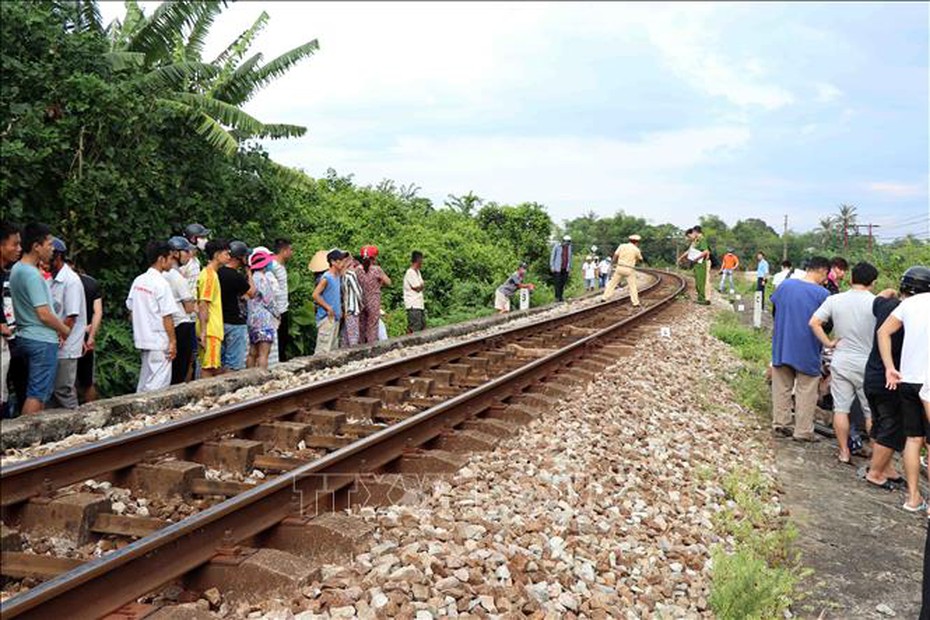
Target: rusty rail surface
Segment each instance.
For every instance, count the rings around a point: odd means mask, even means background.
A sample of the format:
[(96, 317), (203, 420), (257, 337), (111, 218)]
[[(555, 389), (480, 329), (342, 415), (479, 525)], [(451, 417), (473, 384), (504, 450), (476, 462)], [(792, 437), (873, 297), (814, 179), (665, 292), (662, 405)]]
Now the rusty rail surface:
[[(310, 408), (368, 388), (384, 384), (415, 372), (453, 360), (498, 345), (503, 341), (520, 337), (544, 327), (553, 327), (585, 317), (612, 305), (622, 302), (622, 298), (605, 304), (594, 305), (538, 322), (502, 331), (490, 337), (481, 337), (351, 372), (339, 376), (221, 407), (185, 418), (134, 431), (0, 468), (0, 506), (7, 507), (43, 493), (142, 462), (157, 455), (185, 449), (211, 438), (234, 432), (287, 415), (302, 407)], [(644, 288), (644, 292), (660, 285), (657, 277), (655, 282)]]
[[(599, 341), (645, 319), (674, 300), (685, 287), (684, 280), (676, 274), (653, 271), (658, 277), (654, 286), (673, 283), (673, 290), (650, 307), (512, 371), (358, 441), (140, 539), (123, 548), (64, 573), (0, 604), (3, 618), (98, 618), (211, 560), (223, 541), (241, 541), (265, 531), (295, 515), (295, 503), (304, 514), (316, 514), (313, 506), (308, 513), (300, 498), (313, 497), (320, 491), (330, 493), (351, 483), (355, 474), (374, 471), (460, 423), (518, 393), (599, 346)], [(353, 374), (359, 379), (371, 371), (381, 377), (392, 375), (396, 362)], [(310, 387), (301, 387), (275, 396), (293, 400), (296, 394), (306, 394)], [(330, 380), (312, 387), (333, 394)], [(263, 406), (273, 405), (274, 397), (256, 399)], [(215, 419), (218, 411), (202, 417)], [(260, 406), (251, 401), (249, 407)]]

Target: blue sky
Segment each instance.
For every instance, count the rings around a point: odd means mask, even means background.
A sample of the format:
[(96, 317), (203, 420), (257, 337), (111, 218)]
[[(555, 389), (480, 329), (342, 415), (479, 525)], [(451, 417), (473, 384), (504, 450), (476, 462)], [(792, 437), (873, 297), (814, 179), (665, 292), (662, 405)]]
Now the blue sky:
[[(233, 4), (217, 21), (207, 49), (221, 49), (265, 9), (272, 19), (254, 47), (268, 58), (316, 37), (321, 51), (256, 97), (246, 109), (264, 121), (296, 123), (310, 128), (304, 139), (267, 143), (274, 159), (320, 177), (329, 166), (366, 184), (386, 178), (421, 187), (420, 193), (440, 205), (447, 194), (470, 192), (506, 204), (532, 200), (545, 204), (557, 221), (591, 211), (607, 215), (621, 209), (654, 221), (690, 225), (698, 213), (716, 213), (732, 224), (739, 218), (761, 217), (777, 228), (786, 213), (793, 230), (809, 229), (842, 202), (857, 205), (861, 221), (881, 224), (880, 233), (890, 237), (911, 232), (930, 237), (928, 194), (928, 68), (930, 16), (927, 3), (659, 3), (241, 3)], [(104, 3), (104, 18), (118, 16), (122, 5)]]

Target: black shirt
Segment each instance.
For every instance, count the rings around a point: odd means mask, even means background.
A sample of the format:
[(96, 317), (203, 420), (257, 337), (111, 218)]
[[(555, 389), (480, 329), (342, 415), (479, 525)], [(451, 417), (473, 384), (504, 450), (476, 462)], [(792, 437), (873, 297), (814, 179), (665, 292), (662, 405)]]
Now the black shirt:
[[(890, 298), (876, 297), (873, 303), (873, 314), (876, 318), (875, 331), (875, 336), (872, 349), (866, 366), (863, 385), (866, 392), (872, 393), (885, 391), (885, 367), (882, 361), (878, 346), (877, 331), (901, 301), (896, 298)], [(896, 367), (900, 367), (901, 352), (904, 338), (904, 331), (903, 327), (891, 336), (892, 348), (892, 356)]]
[(102, 297), (98, 282), (91, 276), (84, 274), (80, 274), (80, 278), (84, 289), (86, 305), (87, 326), (91, 324), (94, 313), (94, 302)]
[(224, 324), (242, 325), (246, 323), (246, 303), (242, 297), (250, 288), (247, 277), (237, 270), (223, 266), (217, 271), (220, 286), (223, 320)]

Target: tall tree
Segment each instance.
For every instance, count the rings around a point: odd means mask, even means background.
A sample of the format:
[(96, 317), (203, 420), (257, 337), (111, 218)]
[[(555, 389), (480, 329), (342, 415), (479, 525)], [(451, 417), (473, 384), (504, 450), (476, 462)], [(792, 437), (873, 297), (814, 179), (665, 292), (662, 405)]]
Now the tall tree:
[(857, 221), (857, 210), (855, 206), (843, 203), (838, 206), (838, 213), (835, 219), (838, 228), (842, 228), (843, 236), (844, 248), (848, 247), (848, 239), (849, 229), (854, 227)]
[(262, 12), (253, 24), (228, 45), (216, 58), (208, 62), (202, 58), (203, 45), (212, 25), (227, 4), (219, 0), (163, 2), (147, 17), (135, 0), (127, 0), (124, 19), (115, 21), (106, 28), (111, 48), (106, 57), (115, 72), (141, 68), (143, 74), (136, 79), (140, 88), (158, 94), (158, 104), (189, 117), (196, 132), (221, 151), (229, 154), (237, 149), (241, 141), (253, 138), (283, 138), (304, 136), (307, 127), (287, 124), (261, 122), (241, 109), (259, 90), (317, 51), (319, 42), (311, 40), (267, 62), (261, 53), (248, 55), (249, 50), (268, 20), (268, 13)]

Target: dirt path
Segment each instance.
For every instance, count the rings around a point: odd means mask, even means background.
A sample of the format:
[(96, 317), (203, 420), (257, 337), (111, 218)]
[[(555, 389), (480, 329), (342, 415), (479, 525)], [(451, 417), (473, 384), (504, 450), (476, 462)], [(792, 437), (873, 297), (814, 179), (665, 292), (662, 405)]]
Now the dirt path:
[[(915, 619), (919, 617), (923, 551), (926, 532), (926, 518), (906, 513), (899, 507), (905, 499), (902, 491), (890, 492), (870, 487), (856, 478), (856, 468), (838, 464), (834, 456), (834, 441), (825, 440), (816, 445), (802, 445), (789, 440), (779, 440), (776, 444), (776, 461), (783, 490), (782, 502), (790, 511), (792, 520), (800, 532), (796, 544), (802, 555), (802, 563), (816, 572), (803, 585), (809, 596), (793, 610), (804, 617), (845, 618), (895, 618)], [(865, 463), (865, 459), (855, 458), (857, 466)]]

